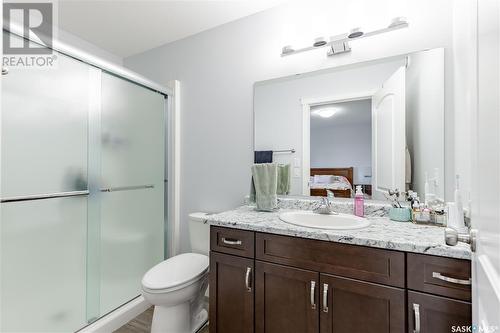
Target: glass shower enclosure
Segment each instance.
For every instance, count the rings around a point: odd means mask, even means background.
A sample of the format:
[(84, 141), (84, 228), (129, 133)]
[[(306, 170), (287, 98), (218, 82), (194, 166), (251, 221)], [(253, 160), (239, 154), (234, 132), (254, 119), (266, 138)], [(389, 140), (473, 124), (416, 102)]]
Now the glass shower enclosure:
[(164, 259), (164, 205), (166, 99), (165, 95), (58, 52), (56, 68), (40, 70), (32, 69), (10, 69), (9, 74), (2, 77), (0, 215), (0, 332), (73, 332), (140, 295), (141, 278), (148, 269)]

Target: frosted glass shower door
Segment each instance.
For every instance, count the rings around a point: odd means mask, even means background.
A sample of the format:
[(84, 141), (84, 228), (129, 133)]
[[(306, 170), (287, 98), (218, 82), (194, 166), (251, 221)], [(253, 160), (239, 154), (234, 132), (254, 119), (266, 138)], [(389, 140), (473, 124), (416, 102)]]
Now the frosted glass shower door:
[(109, 74), (102, 72), (101, 138), (101, 223), (100, 308), (101, 316), (140, 294), (142, 277), (147, 270), (163, 259), (164, 237), (164, 112), (165, 99), (163, 95)]
[(57, 68), (43, 70), (29, 69), (12, 69), (2, 79), (1, 148), (1, 172), (0, 259), (1, 269), (0, 300), (1, 332), (72, 332), (86, 324), (85, 318), (87, 202), (86, 192), (87, 188), (88, 116), (90, 102), (91, 76), (96, 69), (57, 53), (58, 61)]

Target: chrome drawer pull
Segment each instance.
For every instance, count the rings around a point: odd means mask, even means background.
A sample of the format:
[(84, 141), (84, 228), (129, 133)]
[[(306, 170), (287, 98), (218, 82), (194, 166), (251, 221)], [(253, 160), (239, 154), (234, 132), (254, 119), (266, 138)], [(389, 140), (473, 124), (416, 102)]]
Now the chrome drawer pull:
[(453, 278), (445, 276), (440, 273), (436, 272), (432, 272), (432, 277), (446, 282), (463, 285), (471, 285), (472, 281), (470, 277), (468, 280), (460, 279)]
[(316, 283), (315, 281), (311, 281), (310, 296), (311, 307), (314, 311), (316, 309), (315, 298), (315, 289)]
[(413, 304), (414, 315), (415, 319), (415, 326), (414, 333), (420, 333), (420, 317), (419, 304)]
[(252, 268), (251, 267), (247, 267), (245, 278), (245, 284), (247, 292), (251, 292), (252, 290), (252, 288), (250, 284), (250, 278), (252, 270)]
[(242, 241), (241, 240), (233, 239), (227, 239), (223, 237), (222, 236), (222, 241), (224, 244), (231, 245), (242, 245)]
[(323, 284), (323, 312), (328, 313), (328, 284)]

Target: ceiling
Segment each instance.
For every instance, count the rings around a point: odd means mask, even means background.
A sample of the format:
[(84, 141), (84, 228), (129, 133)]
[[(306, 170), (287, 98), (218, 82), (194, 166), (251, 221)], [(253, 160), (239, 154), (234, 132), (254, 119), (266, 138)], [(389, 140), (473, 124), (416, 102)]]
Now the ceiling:
[(366, 99), (362, 100), (353, 101), (329, 104), (320, 106), (312, 107), (310, 112), (313, 112), (318, 109), (333, 107), (339, 111), (331, 117), (325, 118), (315, 115), (311, 115), (310, 122), (311, 129), (338, 126), (357, 124), (371, 124), (371, 99)]
[(159, 0), (153, 1), (129, 1), (109, 0), (93, 1), (59, 0), (58, 5), (58, 24), (60, 28), (101, 48), (119, 57), (124, 58), (189, 36), (273, 7), (286, 0), (266, 0), (192, 1), (188, 0), (180, 1)]

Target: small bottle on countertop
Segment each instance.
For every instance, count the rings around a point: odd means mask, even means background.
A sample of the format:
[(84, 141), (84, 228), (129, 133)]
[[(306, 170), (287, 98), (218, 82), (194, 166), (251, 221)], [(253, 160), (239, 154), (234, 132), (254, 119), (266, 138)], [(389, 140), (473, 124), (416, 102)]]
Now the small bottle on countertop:
[(359, 217), (364, 217), (364, 195), (363, 193), (360, 185), (356, 185), (356, 191), (354, 201), (354, 215), (358, 216)]

